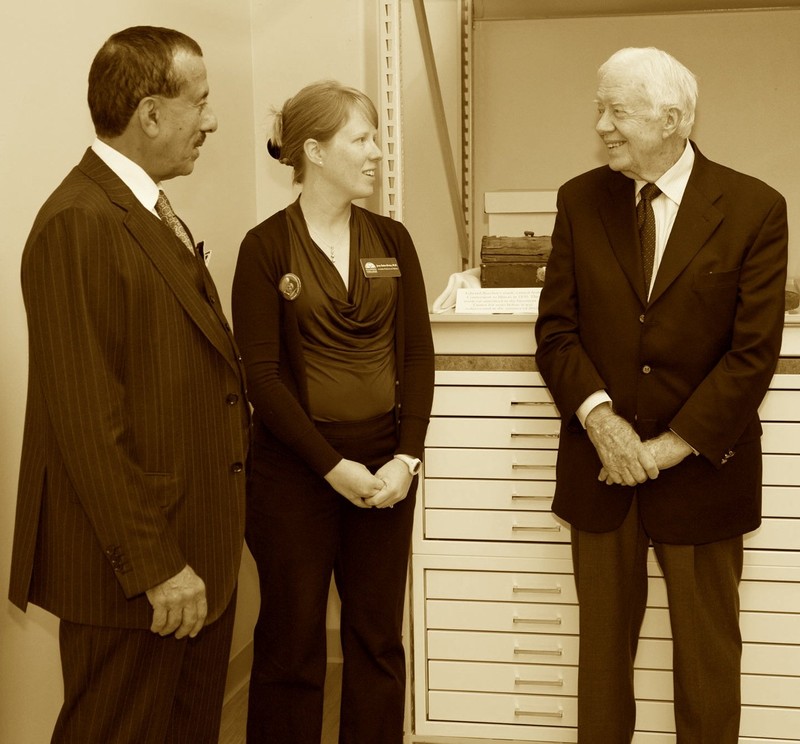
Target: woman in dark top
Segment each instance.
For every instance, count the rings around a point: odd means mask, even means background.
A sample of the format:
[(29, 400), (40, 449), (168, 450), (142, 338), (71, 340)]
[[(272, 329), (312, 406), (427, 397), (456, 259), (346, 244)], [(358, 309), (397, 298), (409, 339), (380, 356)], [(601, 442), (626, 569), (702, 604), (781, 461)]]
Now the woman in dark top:
[(372, 102), (360, 92), (330, 81), (306, 86), (276, 113), (274, 137), (268, 143), (269, 154), (294, 168), (294, 180), (303, 186), (299, 199), (249, 231), (242, 242), (233, 285), (233, 316), (236, 335), (245, 363), (256, 428), (250, 467), (246, 537), (258, 567), (262, 601), (255, 634), (248, 717), (248, 743), (319, 744), (326, 660), (326, 605), (332, 572), (342, 601), (341, 638), (344, 659), (339, 741), (343, 744), (400, 744), (403, 735), (405, 664), (401, 627), (416, 485), (433, 395), (433, 350), (424, 284), (413, 242), (403, 225), (351, 204), (373, 193), (381, 152), (376, 142), (378, 118)]

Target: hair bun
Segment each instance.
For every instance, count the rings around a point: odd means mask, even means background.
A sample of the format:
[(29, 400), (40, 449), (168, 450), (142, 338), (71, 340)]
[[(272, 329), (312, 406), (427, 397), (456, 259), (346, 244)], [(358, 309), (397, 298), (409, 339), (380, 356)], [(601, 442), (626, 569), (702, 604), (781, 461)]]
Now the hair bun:
[(267, 140), (267, 151), (271, 157), (281, 162), (281, 148), (279, 144), (275, 144), (271, 138)]

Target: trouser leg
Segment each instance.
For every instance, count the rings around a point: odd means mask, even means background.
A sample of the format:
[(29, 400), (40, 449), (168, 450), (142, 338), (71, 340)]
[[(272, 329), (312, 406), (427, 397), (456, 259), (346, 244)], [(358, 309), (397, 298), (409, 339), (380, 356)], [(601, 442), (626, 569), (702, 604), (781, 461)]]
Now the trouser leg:
[(614, 532), (592, 533), (572, 529), (572, 552), (580, 615), (578, 717), (578, 741), (583, 744), (629, 744), (635, 728), (636, 708), (633, 684), (633, 668), (647, 596), (647, 554), (649, 541), (640, 524), (635, 499), (623, 524)]
[(282, 473), (281, 480), (261, 475), (256, 466), (251, 474), (248, 497), (247, 542), (258, 567), (261, 606), (254, 634), (254, 658), (249, 691), (247, 737), (248, 744), (320, 744), (327, 654), (326, 643), (326, 607), (338, 537), (339, 502), (343, 497), (333, 494), (322, 479), (288, 460), (272, 466), (271, 473)]
[(406, 498), (391, 509), (361, 510), (349, 507), (343, 522), (342, 546), (336, 568), (336, 581), (342, 601), (341, 634), (344, 660), (339, 744), (401, 744), (403, 740), (406, 666), (402, 635), (403, 613), (416, 487), (416, 478)]
[(217, 744), (235, 607), (235, 598), (220, 619), (204, 628), (196, 638), (177, 639), (172, 636), (162, 637), (147, 630), (94, 627), (61, 621), (59, 633), (64, 677), (64, 703), (53, 733), (52, 744)]
[(738, 744), (741, 701), (740, 684), (742, 643), (739, 622), (739, 587), (743, 562), (743, 545), (742, 536), (727, 540), (698, 546), (655, 544), (655, 550), (666, 580), (673, 641), (673, 669), (677, 744)]

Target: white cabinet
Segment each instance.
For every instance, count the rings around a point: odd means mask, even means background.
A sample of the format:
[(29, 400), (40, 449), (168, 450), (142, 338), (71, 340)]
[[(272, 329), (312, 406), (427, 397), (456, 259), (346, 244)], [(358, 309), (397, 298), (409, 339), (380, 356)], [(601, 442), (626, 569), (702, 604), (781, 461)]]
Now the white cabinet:
[[(569, 550), (569, 528), (551, 513), (558, 434), (557, 412), (530, 355), (438, 355), (437, 381), (414, 536), (411, 579), (413, 732), (409, 741), (473, 742), (507, 740), (526, 742), (575, 742), (578, 636), (578, 609)], [(797, 742), (800, 729), (800, 375), (792, 360), (783, 360), (761, 411), (764, 421), (764, 523), (758, 531), (747, 536), (741, 619), (744, 640), (742, 742)], [(636, 668), (638, 744), (674, 744), (670, 631), (664, 583), (654, 556), (650, 562), (651, 585)]]

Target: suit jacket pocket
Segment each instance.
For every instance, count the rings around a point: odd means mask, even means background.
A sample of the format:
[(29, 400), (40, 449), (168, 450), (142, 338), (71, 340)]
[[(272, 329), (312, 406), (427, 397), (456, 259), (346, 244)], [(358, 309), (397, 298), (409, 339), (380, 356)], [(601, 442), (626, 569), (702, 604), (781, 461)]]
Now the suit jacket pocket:
[(145, 473), (146, 485), (150, 494), (161, 509), (165, 511), (170, 511), (178, 502), (180, 493), (177, 479), (173, 473)]
[(700, 293), (734, 287), (738, 285), (741, 266), (734, 269), (722, 271), (701, 272), (696, 274), (694, 280), (694, 289)]

